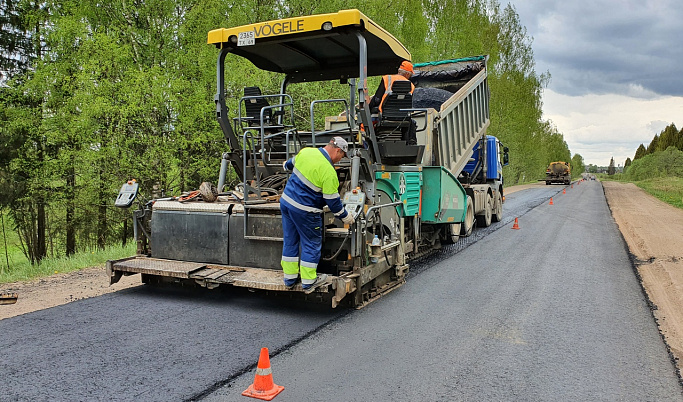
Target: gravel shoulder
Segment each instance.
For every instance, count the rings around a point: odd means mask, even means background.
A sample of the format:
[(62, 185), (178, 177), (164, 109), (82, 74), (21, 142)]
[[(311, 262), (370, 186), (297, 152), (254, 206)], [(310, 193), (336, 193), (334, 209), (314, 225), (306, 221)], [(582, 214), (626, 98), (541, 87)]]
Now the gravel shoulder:
[(651, 303), (655, 319), (664, 338), (674, 357), (680, 377), (680, 363), (683, 356), (683, 249), (682, 245), (683, 235), (683, 210), (671, 206), (651, 196), (641, 189), (631, 183), (604, 182), (603, 187), (611, 212), (627, 244), (643, 286)]
[(68, 273), (54, 275), (30, 281), (5, 284), (0, 285), (0, 293), (18, 293), (19, 297), (17, 303), (9, 305), (0, 305), (0, 320), (72, 302), (78, 300), (94, 297), (132, 287), (141, 286), (140, 275), (125, 276), (116, 284), (109, 286), (109, 280), (104, 266), (88, 268)]

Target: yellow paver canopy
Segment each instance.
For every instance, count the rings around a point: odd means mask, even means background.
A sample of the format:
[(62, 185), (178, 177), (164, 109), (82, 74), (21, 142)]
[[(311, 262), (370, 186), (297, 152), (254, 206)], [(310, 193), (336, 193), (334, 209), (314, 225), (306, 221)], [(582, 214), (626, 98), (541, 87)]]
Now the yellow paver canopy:
[(395, 73), (402, 60), (411, 60), (411, 56), (407, 49), (394, 37), (358, 10), (344, 10), (334, 13), (299, 17), (256, 23), (238, 27), (214, 29), (208, 33), (208, 43), (213, 44), (220, 48), (231, 48), (230, 52), (246, 58), (260, 69), (287, 74), (290, 78), (289, 82), (316, 81), (360, 77), (360, 60), (363, 46), (367, 46), (367, 76)]

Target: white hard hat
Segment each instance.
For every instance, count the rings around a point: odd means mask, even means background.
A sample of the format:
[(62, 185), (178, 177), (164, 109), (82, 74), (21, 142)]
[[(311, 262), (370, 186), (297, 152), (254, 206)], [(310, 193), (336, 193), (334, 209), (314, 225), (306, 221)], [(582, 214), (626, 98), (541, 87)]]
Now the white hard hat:
[(341, 149), (345, 154), (348, 153), (348, 144), (346, 140), (341, 137), (337, 136), (336, 136), (329, 142), (332, 144)]

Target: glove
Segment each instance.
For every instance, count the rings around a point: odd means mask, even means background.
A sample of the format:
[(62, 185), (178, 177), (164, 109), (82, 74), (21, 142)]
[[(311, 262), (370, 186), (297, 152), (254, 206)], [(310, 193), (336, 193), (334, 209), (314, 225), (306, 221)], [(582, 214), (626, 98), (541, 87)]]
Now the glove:
[(286, 166), (286, 165), (288, 161), (289, 160), (285, 160), (283, 163), (282, 168), (283, 166), (283, 170), (288, 171), (287, 167)]
[(344, 224), (348, 224), (350, 225), (356, 222), (353, 216), (349, 213), (347, 213), (347, 215), (345, 217), (341, 219)]

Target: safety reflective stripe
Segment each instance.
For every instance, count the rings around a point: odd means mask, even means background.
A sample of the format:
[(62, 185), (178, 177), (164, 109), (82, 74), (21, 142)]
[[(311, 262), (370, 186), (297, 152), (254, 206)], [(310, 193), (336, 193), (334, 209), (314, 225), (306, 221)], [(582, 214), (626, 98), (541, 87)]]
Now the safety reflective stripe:
[(302, 260), (300, 264), (302, 268), (303, 267), (318, 269), (317, 268), (318, 263), (309, 262), (303, 261)]
[(310, 268), (302, 266), (301, 267), (301, 280), (302, 284), (310, 284), (314, 283), (317, 277), (316, 269), (314, 268)]
[(301, 175), (296, 175), (299, 180), (303, 175), (314, 187), (307, 186), (316, 192), (320, 192), (328, 194), (334, 193), (338, 191), (339, 184), (336, 171), (324, 148), (317, 149), (315, 148), (304, 148), (297, 154), (295, 164)]
[[(379, 107), (379, 111), (383, 113), (383, 104), (386, 97), (387, 96), (392, 93), (391, 84), (392, 78), (396, 80), (403, 80), (410, 81), (410, 80), (402, 75), (398, 74), (392, 75), (387, 75), (382, 78), (384, 82), (385, 87), (385, 91), (380, 101)], [(414, 90), (414, 86), (411, 81), (411, 90), (410, 93), (413, 94)]]
[(323, 213), (322, 209), (320, 209), (303, 205), (295, 201), (290, 197), (287, 194), (283, 193), (280, 198), (284, 200), (292, 206), (296, 208), (304, 211), (318, 213)]
[[(335, 216), (341, 216), (344, 212), (343, 204), (341, 204), (340, 195), (337, 193), (334, 194), (323, 194), (324, 199), (329, 200), (339, 200), (339, 204), (340, 210), (335, 212), (336, 211), (331, 211), (333, 212)], [(335, 206), (333, 201), (332, 203), (328, 202), (328, 206), (329, 206), (331, 210)]]
[(256, 375), (266, 376), (267, 375), (271, 375), (272, 373), (272, 369), (271, 367), (265, 368), (258, 368), (257, 366)]
[(321, 192), (322, 190), (321, 188), (315, 185), (310, 181), (295, 167), (293, 170), (293, 173), (307, 186), (311, 189), (316, 192)]
[(281, 267), (282, 267), (285, 279), (295, 279), (298, 277), (299, 269), (298, 258), (294, 261), (286, 261), (283, 256), (283, 260), (281, 262)]
[(283, 254), (282, 259), (282, 261), (289, 262), (298, 262), (299, 258), (298, 256), (284, 256)]
[(385, 89), (385, 91), (380, 101), (378, 109), (381, 114), (383, 111), (383, 105), (384, 101), (387, 96), (387, 95), (391, 93), (390, 85), (391, 81), (391, 75), (387, 75), (382, 78), (384, 83)]

